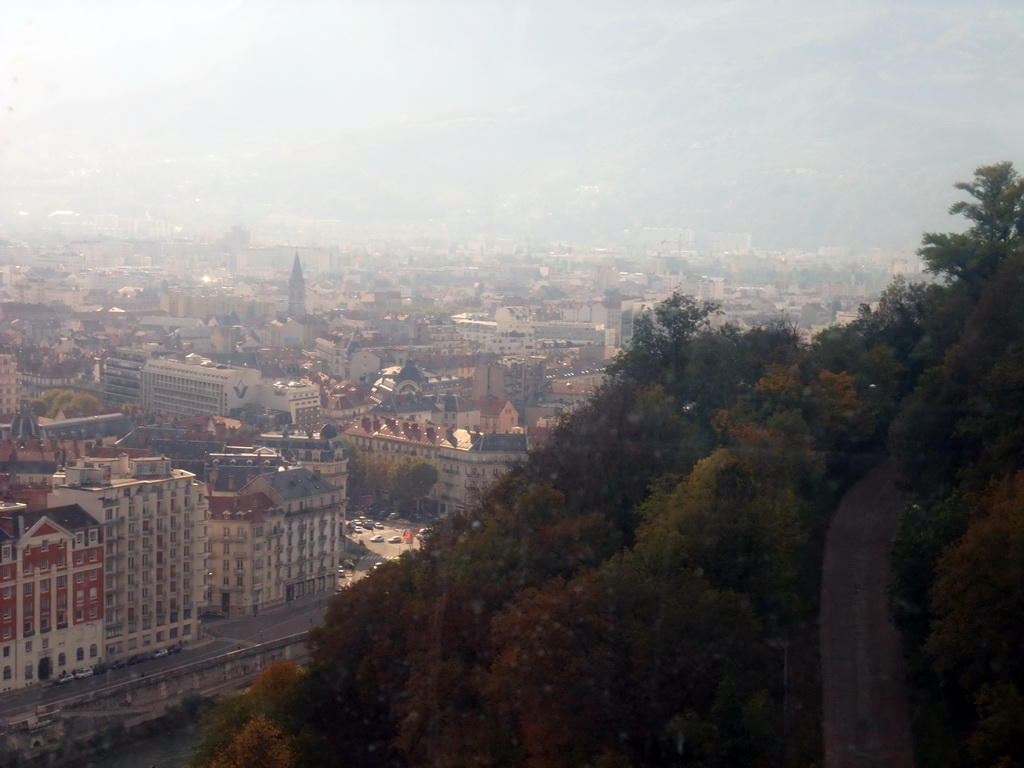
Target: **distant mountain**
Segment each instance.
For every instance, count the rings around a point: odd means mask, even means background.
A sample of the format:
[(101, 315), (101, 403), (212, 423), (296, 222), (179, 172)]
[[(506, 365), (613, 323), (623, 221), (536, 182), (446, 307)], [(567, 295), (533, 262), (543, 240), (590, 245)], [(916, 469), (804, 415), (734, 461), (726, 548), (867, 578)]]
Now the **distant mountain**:
[[(822, 245), (914, 248), (924, 230), (956, 226), (940, 214), (956, 196), (951, 185), (985, 163), (1024, 158), (1024, 57), (1020, 52), (1024, 15), (1011, 3), (987, 2), (969, 12), (953, 3), (877, 3), (847, 9), (739, 3), (696, 4), (686, 12), (666, 4), (642, 15), (610, 2), (576, 14), (564, 5), (529, 17), (518, 33), (498, 34), (501, 16), (474, 39), (478, 18), (465, 11), (433, 43), (415, 43), (436, 54), (419, 63), (400, 58), (396, 48), (365, 62), (323, 55), (326, 38), (318, 35), (305, 54), (300, 32), (283, 30), (275, 45), (252, 45), (208, 76), (165, 88), (140, 87), (130, 99), (62, 102), (31, 116), (8, 115), (9, 132), (0, 180), (0, 226), (21, 208), (42, 215), (56, 209), (154, 216), (192, 227), (245, 224), (257, 229), (271, 216), (330, 218), (349, 224), (354, 235), (422, 231), (460, 237), (487, 235), (640, 243), (649, 227), (673, 227), (753, 233), (755, 245), (812, 248)], [(409, 22), (437, 23), (424, 13)]]

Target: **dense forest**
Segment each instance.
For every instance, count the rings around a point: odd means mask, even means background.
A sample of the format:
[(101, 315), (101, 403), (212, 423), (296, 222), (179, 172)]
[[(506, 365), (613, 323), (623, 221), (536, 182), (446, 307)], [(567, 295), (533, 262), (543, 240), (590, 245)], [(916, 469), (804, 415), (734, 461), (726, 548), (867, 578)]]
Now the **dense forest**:
[(979, 168), (950, 212), (969, 224), (961, 234), (924, 234), (921, 254), (935, 281), (916, 285), (897, 280), (852, 325), (827, 329), (808, 342), (784, 321), (744, 331), (715, 322), (716, 308), (676, 294), (637, 321), (634, 338), (612, 366), (609, 381), (590, 402), (563, 420), (553, 437), (487, 493), (471, 512), (443, 520), (419, 553), (408, 553), (333, 598), (325, 624), (312, 630), (309, 666), (273, 665), (247, 693), (224, 699), (209, 713), (194, 761), (200, 766), (552, 766), (807, 766), (821, 761), (821, 718), (816, 626), (823, 537), (840, 495), (866, 468), (891, 455), (898, 461), (908, 502), (893, 549), (892, 609), (905, 639), (921, 765), (1024, 766), (1024, 500), (1024, 345), (1024, 184), (1009, 162)]

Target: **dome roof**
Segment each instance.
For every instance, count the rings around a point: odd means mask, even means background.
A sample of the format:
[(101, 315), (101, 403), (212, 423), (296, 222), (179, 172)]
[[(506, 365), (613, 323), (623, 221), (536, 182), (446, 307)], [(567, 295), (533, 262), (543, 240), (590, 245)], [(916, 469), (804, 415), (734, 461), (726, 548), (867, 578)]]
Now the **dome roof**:
[(35, 437), (33, 438), (41, 437), (42, 433), (34, 414), (30, 412), (19, 412), (13, 419), (11, 425), (11, 438)]
[(422, 383), (424, 380), (424, 376), (418, 367), (412, 362), (408, 362), (395, 378), (396, 382), (412, 381), (418, 383)]

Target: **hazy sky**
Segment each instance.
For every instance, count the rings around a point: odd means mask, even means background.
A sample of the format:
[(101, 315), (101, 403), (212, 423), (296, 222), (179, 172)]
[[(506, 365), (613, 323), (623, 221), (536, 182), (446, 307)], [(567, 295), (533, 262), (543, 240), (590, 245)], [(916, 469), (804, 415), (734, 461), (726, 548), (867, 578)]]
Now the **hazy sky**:
[(913, 247), (922, 228), (951, 226), (944, 213), (955, 194), (950, 186), (982, 163), (1024, 159), (1024, 4), (1018, 0), (809, 2), (792, 0), (715, 2), (436, 2), (69, 2), (6, 0), (0, 6), (0, 227), (17, 207), (121, 212), (144, 208), (171, 219), (202, 218), (253, 225), (275, 213), (335, 218), (378, 229), (398, 222), (442, 220), (512, 234), (607, 238), (649, 227), (672, 226), (755, 232), (755, 241), (781, 245), (845, 244)]

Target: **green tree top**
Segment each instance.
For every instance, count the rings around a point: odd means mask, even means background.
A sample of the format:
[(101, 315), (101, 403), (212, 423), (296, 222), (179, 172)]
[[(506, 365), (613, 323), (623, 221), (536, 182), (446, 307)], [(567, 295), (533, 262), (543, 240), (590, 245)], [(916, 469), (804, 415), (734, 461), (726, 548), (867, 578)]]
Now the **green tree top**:
[(977, 168), (972, 182), (958, 182), (954, 187), (968, 193), (974, 201), (963, 200), (955, 203), (949, 209), (950, 215), (963, 215), (974, 224), (964, 233), (925, 233), (919, 251), (929, 271), (946, 277), (952, 282), (962, 284), (972, 289), (978, 289), (993, 276), (1006, 256), (1024, 243), (1024, 183), (1010, 161)]

